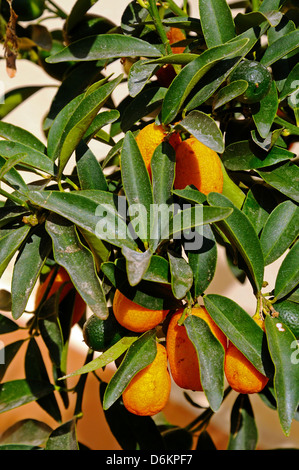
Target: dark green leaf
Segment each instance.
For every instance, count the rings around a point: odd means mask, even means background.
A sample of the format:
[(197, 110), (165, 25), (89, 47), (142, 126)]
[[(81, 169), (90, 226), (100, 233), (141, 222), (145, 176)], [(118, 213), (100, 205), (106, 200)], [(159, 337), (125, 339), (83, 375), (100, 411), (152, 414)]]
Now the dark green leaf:
[(253, 119), (259, 133), (261, 137), (266, 138), (271, 129), (279, 105), (277, 89), (276, 86), (275, 81), (272, 81), (270, 90), (266, 96), (261, 100), (257, 106), (253, 107)]
[(298, 79), (299, 73), (299, 63), (297, 63), (290, 72), (287, 78), (284, 83), (284, 85), (279, 96), (280, 101), (284, 100), (286, 97), (297, 91), (298, 91), (299, 83)]
[(248, 395), (239, 394), (234, 403), (231, 414), (231, 423), (229, 441), (227, 449), (230, 450), (255, 450), (256, 448), (258, 437), (258, 433), (252, 407)]
[(17, 444), (21, 445), (36, 446), (43, 445), (48, 437), (52, 430), (47, 424), (37, 420), (28, 418), (18, 421), (3, 432), (1, 436), (1, 445)]
[(201, 240), (201, 245), (198, 249), (187, 251), (189, 264), (193, 272), (194, 282), (194, 295), (196, 298), (203, 294), (213, 279), (215, 273), (217, 261), (217, 250), (216, 241), (212, 230), (209, 224), (207, 224), (202, 227), (202, 232), (200, 232)]
[(45, 145), (36, 137), (27, 130), (9, 123), (1, 121), (0, 124), (0, 136), (7, 140), (21, 143), (42, 153), (45, 153)]
[(275, 41), (266, 49), (264, 54), (260, 62), (263, 65), (267, 67), (271, 65), (298, 47), (299, 41), (299, 30), (295, 30), (283, 36)]
[(73, 43), (56, 54), (49, 57), (45, 60), (49, 63), (55, 63), (69, 61), (86, 61), (103, 59), (129, 57), (158, 57), (162, 55), (156, 47), (141, 39), (119, 34), (102, 34), (100, 35), (86, 37)]
[(202, 386), (211, 407), (213, 411), (217, 411), (222, 403), (224, 388), (224, 348), (211, 331), (208, 325), (204, 320), (193, 315), (189, 315), (184, 322), (188, 336), (192, 342), (196, 350), (199, 362), (200, 370), (200, 375)]
[(199, 0), (199, 11), (203, 33), (208, 48), (210, 48), (224, 43), (230, 40), (236, 36), (234, 23), (230, 7), (225, 0)]
[(107, 191), (108, 189), (107, 181), (100, 165), (91, 149), (82, 141), (81, 141), (76, 150), (76, 160), (77, 164), (76, 167), (81, 189), (86, 189)]
[(204, 74), (217, 62), (230, 57), (232, 55), (243, 48), (248, 41), (246, 38), (229, 43), (214, 47), (205, 51), (198, 57), (185, 66), (173, 81), (168, 89), (163, 102), (161, 112), (161, 120), (163, 124), (168, 124), (175, 118), (187, 97)]
[(13, 321), (8, 317), (7, 317), (4, 315), (0, 314), (0, 334), (4, 334), (12, 332), (17, 331), (19, 328), (18, 324)]
[(156, 330), (150, 330), (140, 336), (129, 348), (121, 364), (110, 380), (106, 389), (103, 401), (103, 409), (106, 410), (110, 408), (116, 400), (120, 397), (124, 390), (135, 375), (138, 372), (153, 362), (157, 352), (156, 339)]
[(132, 226), (135, 232), (143, 242), (148, 242), (150, 237), (152, 221), (150, 215), (153, 202), (153, 195), (149, 175), (137, 144), (132, 133), (129, 130), (124, 139), (121, 155), (121, 163), (123, 187), (129, 204), (128, 213), (131, 219), (130, 225)]
[[(41, 353), (38, 344), (33, 336), (29, 341), (25, 357), (25, 370), (26, 380), (33, 391), (35, 386), (36, 381), (43, 383), (50, 388), (51, 385), (46, 367)], [(37, 399), (37, 402), (43, 410), (44, 410), (53, 418), (57, 421), (61, 421), (61, 415), (59, 407), (55, 396), (53, 392), (45, 397), (41, 397)], [(37, 395), (39, 392), (37, 389)]]
[(177, 196), (178, 196), (184, 200), (186, 200), (189, 202), (199, 204), (203, 204), (206, 200), (206, 196), (197, 189), (194, 187), (190, 186), (186, 186), (184, 189), (180, 190), (172, 190), (172, 193)]
[(66, 21), (65, 30), (68, 32), (72, 30), (77, 24), (81, 22), (82, 18), (86, 13), (98, 0), (77, 0), (74, 4), (68, 16)]
[(47, 219), (46, 228), (53, 242), (54, 257), (57, 263), (65, 268), (78, 292), (94, 314), (103, 319), (107, 318), (108, 314), (108, 310), (105, 296), (102, 284), (96, 272), (94, 259), (91, 253), (81, 242), (74, 226), (63, 218), (53, 214)]
[(213, 109), (215, 110), (227, 103), (231, 101), (245, 92), (248, 87), (248, 82), (244, 80), (237, 80), (232, 82), (220, 89), (215, 98), (213, 104)]
[(180, 299), (184, 298), (187, 294), (191, 287), (193, 282), (193, 272), (191, 268), (185, 259), (169, 252), (168, 251), (168, 255), (171, 277), (171, 284), (173, 293), (175, 298)]
[(282, 262), (278, 272), (275, 284), (274, 293), (276, 300), (281, 299), (289, 293), (298, 285), (299, 281), (299, 268), (298, 264), (299, 248), (299, 239), (291, 248)]
[(207, 451), (208, 450), (213, 450), (213, 451), (217, 450), (217, 449), (208, 431), (204, 430), (205, 431), (202, 431), (198, 437), (196, 445), (196, 450), (200, 450), (199, 451), (203, 450)]
[(287, 162), (271, 171), (264, 171), (259, 170), (257, 171), (261, 178), (267, 183), (294, 201), (299, 202), (299, 169), (297, 165), (291, 162)]
[(209, 294), (204, 296), (204, 305), (215, 322), (228, 338), (248, 359), (262, 374), (267, 375), (271, 373), (271, 362), (269, 359), (265, 345), (265, 335), (263, 331), (255, 322), (246, 311), (243, 310), (237, 303), (230, 299), (221, 295), (215, 294)]
[(54, 168), (53, 161), (49, 158), (43, 153), (21, 142), (11, 141), (0, 141), (0, 155), (8, 159), (15, 157), (15, 155), (20, 154), (27, 154), (22, 161), (22, 165), (27, 167), (36, 169), (46, 173), (50, 175), (54, 175)]
[(59, 296), (54, 295), (56, 296), (52, 296), (44, 302), (39, 311), (39, 318), (38, 322), (39, 330), (44, 342), (47, 347), (52, 361), (55, 366), (61, 368), (62, 366), (63, 345), (64, 341), (63, 335), (60, 323), (58, 317), (58, 306)]
[(277, 206), (271, 213), (267, 220), (260, 239), (266, 265), (271, 263), (280, 257), (290, 246), (297, 237), (299, 230), (299, 207), (291, 201), (285, 201)]
[(162, 433), (164, 443), (167, 451), (178, 451), (176, 452), (189, 450), (192, 448), (193, 440), (193, 436), (191, 432), (184, 428), (178, 427), (173, 427), (168, 429)]
[(36, 381), (30, 381), (30, 385), (26, 379), (18, 379), (0, 384), (0, 413), (13, 409), (28, 403), (32, 402), (53, 392), (54, 388), (52, 384)]
[(206, 114), (200, 111), (195, 110), (189, 113), (176, 127), (182, 128), (191, 134), (197, 139), (208, 147), (214, 150), (215, 152), (222, 153), (224, 149), (223, 135), (215, 121), (215, 120)]
[[(103, 111), (96, 115), (96, 116), (84, 135), (84, 140), (87, 144), (92, 138), (97, 139), (102, 135), (104, 135), (103, 127), (116, 121), (120, 116), (119, 110), (111, 110)], [(112, 144), (113, 141), (110, 137)]]
[(262, 230), (270, 214), (275, 207), (275, 202), (274, 202), (272, 193), (268, 189), (261, 185), (256, 184), (248, 191), (242, 210), (247, 217), (251, 222), (254, 227), (257, 234)]
[(143, 89), (150, 79), (154, 73), (160, 67), (155, 63), (148, 63), (146, 59), (140, 59), (131, 66), (128, 78), (128, 89), (130, 97), (136, 97)]
[(273, 307), (278, 314), (279, 314), (278, 319), (286, 325), (291, 331), (298, 340), (299, 338), (299, 304), (296, 298), (296, 294), (294, 293), (285, 300), (280, 301), (273, 303)]
[(35, 284), (38, 278), (42, 268), (48, 257), (51, 251), (52, 247), (51, 239), (45, 231), (44, 226), (41, 226), (34, 230), (21, 249), (14, 265), (12, 276), (11, 295), (12, 293), (12, 315), (14, 319), (18, 319), (24, 312)]
[(217, 223), (217, 226), (225, 235), (236, 248), (242, 257), (249, 271), (251, 279), (250, 280), (255, 290), (260, 291), (263, 282), (264, 268), (263, 253), (261, 247), (260, 242), (253, 226), (244, 213), (243, 213), (233, 205), (229, 199), (222, 195), (217, 193), (210, 193), (208, 196), (208, 202), (213, 206), (220, 206), (233, 208), (233, 212), (225, 219)]
[(50, 435), (46, 443), (45, 450), (56, 450), (54, 451), (61, 450), (67, 451), (74, 450), (79, 450), (77, 439), (76, 426), (76, 418), (71, 419), (71, 420), (64, 423), (54, 430)]
[[(13, 168), (10, 168), (9, 171), (5, 171), (5, 175), (1, 180), (16, 190), (19, 190), (26, 194), (28, 188), (20, 173)], [(0, 156), (0, 172), (7, 164), (7, 160), (4, 158)], [(19, 208), (19, 210), (24, 210), (23, 208)]]
[(30, 225), (24, 225), (19, 228), (9, 230), (9, 233), (0, 239), (0, 277), (7, 267), (11, 259), (27, 237), (30, 230)]
[(277, 403), (278, 415), (282, 429), (285, 435), (289, 436), (291, 424), (298, 406), (299, 400), (299, 379), (298, 356), (298, 345), (294, 336), (286, 326), (281, 322), (279, 318), (272, 318), (267, 314), (265, 321), (267, 339), (271, 356), (275, 366), (274, 383), (274, 387)]
[(245, 141), (235, 142), (227, 146), (222, 156), (222, 160), (226, 168), (233, 171), (257, 169), (273, 165), (280, 162), (293, 158), (293, 153), (280, 147), (275, 146), (268, 152), (264, 151), (251, 141)]

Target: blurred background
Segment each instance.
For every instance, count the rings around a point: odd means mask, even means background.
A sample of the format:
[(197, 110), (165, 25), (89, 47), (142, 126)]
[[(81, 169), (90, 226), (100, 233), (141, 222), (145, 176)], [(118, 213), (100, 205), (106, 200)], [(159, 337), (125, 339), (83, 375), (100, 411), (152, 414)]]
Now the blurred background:
[[(12, 79), (7, 76), (5, 62), (0, 59), (0, 80), (5, 92), (21, 86), (35, 85), (44, 87), (6, 116), (5, 121), (24, 128), (32, 133), (41, 140), (46, 141), (42, 128), (42, 121), (56, 92), (59, 82), (51, 78), (39, 67), (28, 61), (23, 60), (17, 61), (17, 75)], [(78, 424), (78, 440), (95, 450), (113, 450), (119, 448), (106, 423), (99, 400), (99, 383), (92, 375), (88, 378), (83, 411), (83, 417)], [(259, 397), (254, 396), (250, 398), (256, 419), (259, 434), (258, 449), (273, 449), (279, 447), (299, 447), (299, 422), (293, 422), (290, 436), (286, 439), (281, 429), (276, 412), (265, 406)], [(216, 274), (207, 292), (224, 295), (239, 303), (250, 315), (254, 314), (256, 303), (249, 283), (241, 284), (232, 275), (220, 246), (218, 254), (218, 262)], [(183, 391), (173, 384), (170, 401), (165, 410), (166, 418), (173, 424), (184, 426), (197, 416), (199, 410), (188, 403), (183, 395)], [(218, 449), (226, 449), (230, 424), (230, 413), (237, 394), (232, 392), (212, 419), (209, 428), (210, 433)], [(39, 407), (32, 403), (2, 414), (0, 421), (0, 435), (9, 426), (21, 419), (28, 418), (40, 419), (54, 428), (58, 425)], [(90, 9), (90, 13), (101, 15), (119, 24), (122, 13), (130, 0), (101, 0)], [(73, 327), (68, 363), (69, 373), (81, 367), (85, 358), (86, 350), (79, 327)], [(22, 347), (5, 376), (5, 381), (23, 377)], [(273, 288), (276, 274), (282, 260), (280, 259), (266, 268), (265, 278), (269, 284), (269, 290)], [(97, 141), (92, 148), (98, 158), (103, 160), (109, 148)], [(0, 280), (0, 289), (10, 290), (11, 269), (7, 269)], [(65, 13), (69, 13), (76, 0), (55, 0)], [(125, 84), (117, 88), (117, 93), (112, 96), (117, 105), (128, 92)], [(192, 399), (197, 403), (204, 406), (207, 404), (203, 392), (191, 392)], [(123, 70), (119, 60), (107, 68), (107, 74), (113, 72), (117, 74)], [(8, 343), (25, 335), (21, 332), (4, 336), (0, 340)], [(51, 31), (61, 24), (58, 20), (49, 19), (42, 22)], [(190, 0), (191, 16), (198, 17), (198, 0)], [(114, 372), (113, 368), (107, 368), (104, 374), (99, 375), (104, 379), (108, 379)], [(72, 417), (72, 404), (63, 416), (65, 420)], [(28, 306), (28, 311), (33, 308), (34, 291)], [(27, 320), (26, 314), (19, 319), (21, 324)], [(43, 351), (46, 361), (48, 352)], [(74, 385), (77, 379), (73, 378)]]

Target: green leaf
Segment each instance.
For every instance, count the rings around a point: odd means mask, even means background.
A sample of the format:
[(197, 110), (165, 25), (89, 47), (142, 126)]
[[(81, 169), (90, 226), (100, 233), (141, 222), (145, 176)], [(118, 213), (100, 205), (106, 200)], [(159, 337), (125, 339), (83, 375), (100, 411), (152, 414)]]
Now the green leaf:
[(171, 253), (168, 250), (168, 255), (171, 277), (171, 284), (173, 293), (176, 299), (180, 299), (184, 298), (187, 294), (191, 287), (193, 282), (193, 272), (191, 268), (185, 259), (181, 257)]
[(299, 63), (297, 63), (290, 72), (287, 78), (284, 83), (284, 85), (279, 96), (280, 101), (284, 100), (287, 97), (296, 91), (298, 91), (299, 84), (298, 80), (299, 68)]
[[(124, 406), (122, 400), (118, 399), (109, 409), (104, 410), (105, 418), (109, 426), (110, 430), (120, 446), (122, 450), (148, 450), (149, 448), (152, 450), (163, 450), (165, 449), (158, 425), (154, 421), (152, 417), (146, 416), (139, 416), (129, 412)], [(104, 398), (107, 384), (103, 382), (100, 385), (100, 397), (102, 404)]]
[(269, 349), (275, 367), (274, 382), (274, 387), (277, 404), (278, 414), (282, 430), (287, 437), (290, 432), (290, 427), (299, 403), (299, 376), (298, 359), (295, 357), (298, 356), (298, 345), (294, 336), (286, 326), (277, 318), (273, 318), (267, 315), (265, 321), (266, 332)]
[(36, 150), (44, 154), (46, 149), (44, 144), (40, 140), (27, 130), (9, 123), (1, 121), (0, 124), (0, 136), (7, 140), (12, 141), (18, 142)]
[(264, 168), (293, 158), (293, 153), (287, 150), (277, 146), (272, 147), (270, 151), (263, 150), (250, 140), (235, 142), (227, 146), (222, 156), (223, 165), (229, 170), (236, 171)]
[(129, 282), (131, 286), (135, 286), (141, 281), (145, 274), (148, 269), (152, 255), (151, 249), (144, 252), (134, 251), (126, 247), (122, 247), (122, 253), (126, 259), (126, 270)]
[(34, 401), (49, 394), (53, 392), (54, 388), (51, 384), (37, 381), (38, 380), (28, 382), (26, 379), (18, 379), (0, 384), (0, 413), (10, 410)]
[(56, 367), (60, 368), (62, 367), (63, 347), (64, 342), (62, 329), (58, 318), (59, 302), (59, 294), (52, 296), (43, 303), (38, 313), (38, 325), (41, 336), (44, 342), (48, 349), (51, 359), (53, 363)]
[(72, 30), (82, 19), (82, 18), (86, 13), (98, 0), (77, 0), (74, 4), (68, 16), (66, 21), (65, 30), (68, 32)]
[(244, 80), (237, 80), (232, 82), (220, 89), (215, 98), (213, 102), (213, 109), (215, 110), (227, 103), (231, 101), (245, 92), (248, 87), (248, 82)]
[(81, 228), (101, 239), (120, 247), (126, 246), (134, 250), (137, 246), (129, 231), (125, 222), (117, 210), (117, 201), (119, 201), (119, 205), (123, 206), (122, 199), (119, 199), (111, 193), (97, 190), (95, 192), (89, 190), (71, 193), (56, 191), (31, 191), (28, 195), (28, 199), (35, 204), (39, 205), (64, 217)]
[(213, 206), (220, 206), (233, 208), (233, 212), (225, 219), (216, 224), (218, 228), (222, 231), (232, 244), (238, 251), (242, 257), (250, 273), (250, 280), (255, 290), (259, 291), (262, 287), (264, 271), (264, 265), (263, 254), (260, 243), (254, 228), (250, 221), (246, 216), (246, 215), (233, 205), (231, 201), (221, 194), (215, 193), (210, 193), (208, 196), (208, 202)]
[(156, 63), (148, 62), (147, 59), (140, 59), (131, 66), (128, 78), (128, 89), (130, 97), (135, 97), (141, 92), (152, 76), (159, 67)]
[[(261, 100), (257, 106), (253, 107), (253, 119), (259, 133), (261, 137), (266, 138), (271, 129), (273, 123), (275, 118), (279, 103), (277, 90), (276, 86), (275, 81), (272, 81), (270, 90), (265, 97)], [(254, 109), (257, 108), (257, 110)]]
[(221, 153), (224, 151), (224, 145), (222, 132), (220, 130), (214, 119), (204, 113), (200, 111), (194, 110), (187, 115), (176, 127), (182, 128), (191, 134), (197, 139), (208, 147), (212, 149), (216, 152)]
[(299, 226), (299, 209), (297, 205), (291, 201), (285, 201), (277, 206), (271, 213), (267, 220), (264, 228), (261, 234), (260, 240), (264, 256), (266, 266), (279, 258), (290, 246), (298, 236)]
[(286, 34), (275, 41), (266, 49), (264, 54), (260, 61), (261, 64), (267, 67), (273, 64), (293, 50), (298, 47), (299, 41), (299, 30), (296, 30)]
[(98, 190), (107, 191), (108, 187), (106, 179), (101, 167), (99, 163), (91, 149), (82, 141), (81, 141), (76, 150), (76, 167), (81, 189), (94, 190)]
[(71, 44), (71, 46), (66, 47), (54, 55), (50, 56), (45, 60), (49, 63), (56, 63), (68, 61), (86, 61), (104, 59), (128, 57), (157, 57), (161, 56), (161, 52), (156, 47), (141, 39), (119, 34), (101, 34), (99, 35), (86, 37)]
[(39, 170), (51, 176), (55, 174), (53, 162), (43, 153), (27, 145), (20, 142), (12, 141), (0, 141), (0, 155), (8, 159), (15, 157), (15, 155), (20, 154), (27, 154), (22, 161), (22, 166), (23, 166)]
[(242, 210), (247, 217), (251, 222), (254, 227), (257, 234), (259, 235), (265, 224), (270, 214), (275, 207), (275, 205), (271, 191), (259, 184), (254, 184), (248, 192), (246, 196)]
[[(102, 129), (102, 128), (116, 121), (120, 116), (120, 114), (118, 110), (112, 109), (113, 110), (102, 111), (101, 113), (97, 114), (93, 121), (89, 127), (84, 135), (84, 140), (87, 144), (91, 139), (99, 139), (100, 134), (101, 135), (105, 133)], [(113, 143), (112, 139), (111, 140)]]
[(15, 423), (3, 432), (0, 439), (1, 445), (8, 445), (12, 444), (32, 446), (36, 446), (43, 445), (48, 437), (52, 430), (50, 426), (43, 422), (35, 419), (25, 418)]
[(12, 276), (11, 295), (12, 293), (12, 315), (14, 319), (18, 319), (24, 312), (35, 284), (44, 265), (52, 249), (51, 239), (45, 231), (43, 225), (34, 230), (21, 249), (14, 265)]
[(66, 451), (79, 450), (77, 439), (76, 426), (77, 419), (74, 418), (64, 423), (52, 431), (46, 443), (45, 450), (62, 450)]
[(31, 96), (43, 88), (44, 87), (38, 86), (27, 86), (25, 87), (20, 87), (10, 90), (0, 97), (0, 118), (1, 120), (22, 103)]
[(141, 370), (153, 362), (157, 353), (156, 338), (156, 330), (150, 330), (140, 336), (129, 348), (121, 364), (110, 380), (106, 389), (103, 401), (103, 409), (106, 410), (112, 406), (114, 402), (118, 399), (134, 376)]
[(237, 303), (230, 299), (221, 295), (215, 294), (209, 294), (204, 296), (204, 305), (215, 322), (228, 338), (247, 358), (262, 374), (267, 375), (271, 374), (271, 362), (268, 356), (265, 346), (265, 335), (263, 331), (255, 322), (245, 310), (240, 307)]
[(8, 344), (7, 344), (2, 348), (0, 350), (0, 359), (1, 357), (0, 366), (0, 381), (2, 382), (5, 374), (9, 366), (23, 344), (25, 340), (18, 340)]
[(231, 420), (229, 441), (227, 450), (255, 450), (257, 445), (258, 433), (252, 407), (248, 395), (239, 394), (234, 403), (231, 414)]
[(16, 331), (19, 329), (19, 325), (13, 321), (8, 317), (7, 317), (4, 315), (0, 314), (0, 334), (5, 334)]
[(263, 170), (264, 171), (258, 170), (257, 172), (262, 179), (271, 186), (290, 198), (296, 202), (299, 202), (299, 169), (297, 165), (291, 162), (287, 162), (282, 165), (269, 171)]
[(208, 325), (204, 320), (193, 315), (189, 315), (184, 322), (188, 336), (192, 342), (196, 350), (199, 362), (200, 370), (200, 375), (202, 386), (211, 407), (213, 411), (217, 411), (222, 403), (224, 388), (224, 357), (225, 353), (222, 345), (211, 331)]
[(219, 46), (214, 47), (205, 51), (199, 56), (184, 67), (173, 81), (168, 89), (163, 102), (161, 112), (161, 120), (163, 124), (169, 124), (177, 115), (187, 97), (194, 88), (194, 87), (204, 75), (215, 63), (227, 58), (241, 50), (249, 40), (245, 39), (235, 40)]
[[(33, 336), (29, 341), (25, 357), (25, 371), (26, 379), (30, 387), (34, 390), (35, 382), (43, 383), (49, 387), (51, 386), (48, 374), (41, 352), (37, 343)], [(37, 402), (42, 409), (48, 413), (51, 417), (57, 421), (61, 421), (61, 415), (60, 411), (54, 392), (53, 392), (44, 397), (37, 398)]]
[(5, 236), (0, 239), (0, 277), (4, 273), (10, 261), (16, 252), (25, 240), (30, 230), (30, 225), (24, 225), (19, 228), (9, 230), (9, 231)]
[(234, 21), (232, 17), (231, 9), (230, 8), (225, 0), (199, 0), (199, 11), (203, 33), (208, 48), (210, 48), (224, 43), (230, 40), (236, 36)]
[[(121, 157), (121, 166), (123, 187), (129, 204), (128, 213), (131, 220), (130, 224), (133, 228), (135, 232), (143, 242), (149, 242), (151, 231), (151, 207), (153, 203), (153, 195), (148, 172), (133, 134), (129, 131), (125, 136), (122, 148)], [(133, 217), (137, 214), (137, 217)]]
[(172, 192), (174, 195), (178, 196), (184, 200), (186, 200), (189, 202), (198, 204), (202, 204), (206, 201), (206, 197), (207, 196), (202, 193), (196, 188), (192, 186), (186, 186), (185, 188), (181, 190), (173, 189)]
[[(14, 190), (21, 191), (22, 191), (25, 195), (28, 190), (28, 188), (24, 180), (20, 174), (16, 169), (12, 168), (8, 169), (8, 171), (6, 171), (7, 167), (7, 163), (8, 161), (4, 158), (0, 156), (0, 171), (2, 172), (3, 167), (5, 173), (3, 177), (1, 180), (13, 188)], [(19, 210), (23, 210), (24, 212), (24, 208), (19, 208)], [(3, 213), (3, 208), (1, 208), (1, 209)], [(19, 155), (21, 154), (16, 154)]]
[(50, 129), (48, 137), (48, 154), (53, 161), (59, 158), (59, 171), (58, 176), (61, 176), (63, 170), (67, 162), (85, 134), (94, 119), (117, 85), (121, 82), (122, 76), (120, 76), (109, 82), (104, 84), (100, 81), (90, 87), (85, 94), (79, 96), (69, 103), (56, 117)]
[(107, 318), (108, 314), (108, 309), (102, 284), (96, 272), (94, 259), (91, 253), (81, 242), (73, 224), (58, 216), (53, 214), (47, 218), (46, 229), (52, 239), (53, 245), (54, 257), (57, 263), (65, 268), (78, 292), (94, 314), (103, 319)]
[(216, 241), (212, 230), (209, 224), (207, 224), (202, 227), (202, 233), (200, 233), (202, 244), (198, 249), (194, 250), (190, 249), (190, 251), (186, 250), (188, 255), (189, 264), (193, 272), (194, 284), (194, 297), (198, 298), (201, 294), (202, 295), (210, 284), (215, 274), (217, 261), (217, 250)]
[(274, 295), (276, 300), (278, 300), (282, 298), (292, 291), (299, 283), (299, 269), (298, 265), (299, 245), (299, 239), (291, 248), (282, 262), (277, 274), (274, 291)]

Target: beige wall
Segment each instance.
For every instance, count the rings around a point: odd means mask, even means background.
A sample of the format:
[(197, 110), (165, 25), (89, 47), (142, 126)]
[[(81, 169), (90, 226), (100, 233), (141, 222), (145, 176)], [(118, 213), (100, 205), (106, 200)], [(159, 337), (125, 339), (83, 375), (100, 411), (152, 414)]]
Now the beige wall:
[[(6, 121), (25, 128), (42, 140), (45, 140), (41, 126), (42, 119), (46, 113), (56, 90), (57, 82), (46, 75), (43, 70), (33, 64), (26, 61), (19, 61), (16, 78), (9, 79), (6, 74), (4, 61), (0, 61), (0, 78), (4, 83), (5, 91), (21, 86), (32, 85), (48, 85), (48, 88), (42, 90), (34, 95), (6, 117)], [(88, 382), (88, 392), (84, 404), (84, 417), (79, 423), (79, 437), (85, 445), (89, 445), (94, 449), (117, 449), (118, 447), (105, 423), (98, 398), (98, 383), (94, 377), (89, 377)], [(277, 446), (299, 446), (299, 422), (294, 422), (290, 438), (286, 439), (283, 435), (278, 422), (277, 414), (264, 406), (258, 397), (254, 397), (252, 401), (256, 415), (259, 432), (259, 446), (267, 448), (273, 448)], [(253, 314), (255, 309), (255, 301), (248, 283), (242, 285), (235, 280), (228, 268), (221, 249), (219, 249), (219, 260), (216, 275), (208, 291), (225, 295), (238, 302), (248, 313)], [(171, 396), (171, 400), (165, 411), (169, 420), (177, 424), (184, 425), (196, 416), (196, 409), (187, 404), (182, 395), (182, 391), (173, 385)], [(225, 448), (229, 429), (229, 419), (231, 406), (237, 395), (233, 393), (224, 403), (212, 421), (211, 432), (219, 448)], [(31, 404), (1, 415), (0, 422), (0, 434), (9, 425), (22, 418), (34, 416), (56, 426), (36, 404)], [(104, 16), (118, 23), (124, 7), (128, 4), (128, 0), (101, 0), (90, 11)], [(80, 330), (75, 327), (73, 333), (73, 337), (69, 358), (69, 373), (82, 365), (86, 349), (83, 343)], [(6, 380), (22, 377), (23, 350), (22, 349), (5, 379)], [(279, 263), (279, 260), (266, 269), (266, 279), (272, 288)], [(6, 271), (0, 281), (0, 288), (10, 289), (10, 282), (11, 270)], [(76, 0), (56, 0), (58, 4), (68, 13)], [(103, 158), (107, 150), (103, 145), (96, 144), (93, 148), (99, 158)], [(192, 15), (198, 17), (197, 0), (191, 0)], [(192, 397), (200, 403), (205, 403), (205, 399), (202, 393), (193, 393)], [(47, 23), (50, 30), (55, 28), (55, 22), (50, 19)], [(116, 72), (120, 71), (120, 63), (112, 65)], [(7, 334), (6, 341), (11, 343), (13, 336)], [(71, 416), (72, 408), (64, 414), (66, 418)], [(29, 310), (33, 305), (33, 296), (28, 306)], [(121, 96), (115, 96), (116, 102), (120, 100)], [(112, 374), (112, 370), (108, 369), (106, 375)], [(48, 354), (44, 350), (45, 360)], [(125, 86), (121, 92), (126, 93)]]

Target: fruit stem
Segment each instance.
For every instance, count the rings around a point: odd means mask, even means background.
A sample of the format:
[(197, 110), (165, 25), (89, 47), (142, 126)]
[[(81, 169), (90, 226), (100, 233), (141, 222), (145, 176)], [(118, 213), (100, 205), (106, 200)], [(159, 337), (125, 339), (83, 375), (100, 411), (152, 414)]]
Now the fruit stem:
[(158, 33), (165, 48), (166, 55), (167, 54), (172, 54), (172, 50), (168, 39), (164, 28), (159, 14), (158, 8), (156, 4), (156, 0), (149, 0), (148, 5), (149, 3), (148, 10), (152, 18), (156, 28), (157, 32)]

